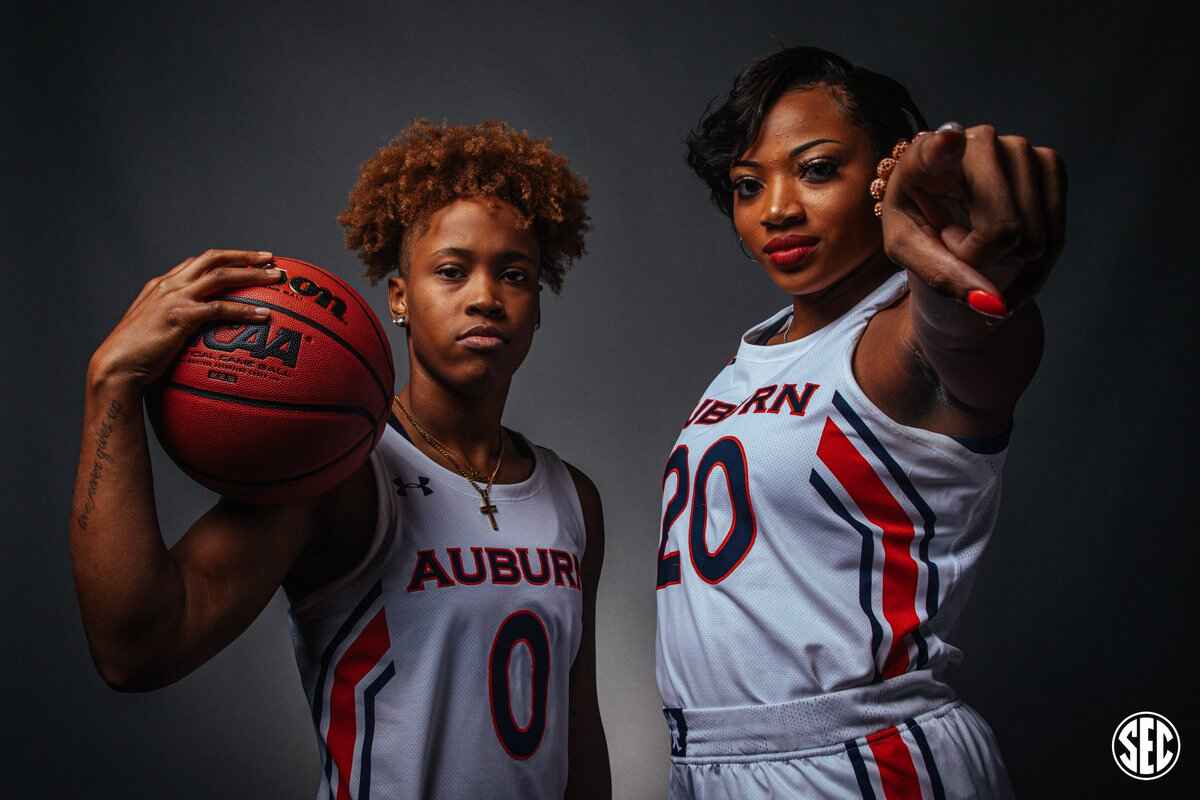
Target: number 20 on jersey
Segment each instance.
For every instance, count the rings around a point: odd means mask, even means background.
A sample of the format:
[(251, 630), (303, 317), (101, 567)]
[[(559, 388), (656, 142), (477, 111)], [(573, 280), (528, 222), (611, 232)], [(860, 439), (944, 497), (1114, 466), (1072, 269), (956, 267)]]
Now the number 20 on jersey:
[[(693, 570), (699, 578), (711, 585), (719, 584), (735, 571), (751, 550), (757, 533), (757, 524), (749, 494), (748, 467), (744, 446), (735, 436), (725, 436), (713, 443), (702, 455), (693, 476), (690, 471), (689, 448), (685, 445), (677, 446), (668, 460), (663, 479), (663, 487), (673, 472), (676, 477), (675, 489), (665, 508), (662, 520), (660, 545), (658, 549), (657, 588), (663, 589), (681, 582), (682, 564), (680, 550), (667, 552), (669, 530), (684, 512), (688, 510), (687, 549)], [(720, 544), (714, 549), (709, 548), (707, 536), (709, 517), (709, 478), (716, 469), (721, 469), (729, 499), (731, 522)]]

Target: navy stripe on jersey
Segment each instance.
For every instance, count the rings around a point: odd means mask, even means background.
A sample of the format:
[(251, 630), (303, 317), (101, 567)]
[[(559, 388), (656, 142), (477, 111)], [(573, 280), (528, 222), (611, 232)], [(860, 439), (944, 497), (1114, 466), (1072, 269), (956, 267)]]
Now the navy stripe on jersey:
[(375, 723), (375, 697), (383, 687), (395, 675), (395, 662), (390, 662), (380, 674), (364, 691), (364, 729), (359, 784), (359, 800), (368, 800), (371, 786), (371, 754)]
[(857, 745), (854, 741), (847, 741), (845, 746), (850, 759), (863, 800), (875, 800), (875, 794), (869, 779), (865, 764)]
[(878, 655), (882, 637), (882, 628), (873, 611), (872, 604), (872, 589), (874, 538), (872, 531), (852, 516), (817, 472), (813, 470), (810, 476), (810, 482), (828, 505), (830, 509), (858, 532), (862, 538), (859, 572), (859, 593), (860, 605), (869, 619), (872, 634), (871, 641), (871, 650), (874, 673), (873, 681), (878, 682), (880, 678), (880, 667), (878, 663)]
[(935, 800), (946, 800), (944, 787), (931, 750), (927, 738), (915, 719), (908, 719), (906, 723), (921, 751), (933, 794)]
[[(835, 390), (833, 401), (835, 406), (851, 425), (880, 461), (884, 463), (892, 477), (922, 518), (923, 533), (919, 546), (919, 557), (926, 566), (928, 578), (926, 596), (927, 619), (932, 618), (938, 611), (939, 579), (937, 565), (930, 560), (929, 553), (930, 543), (935, 534), (936, 515), (918, 492), (908, 476), (862, 419), (853, 410), (841, 394)], [(911, 632), (919, 652), (915, 668), (922, 668), (928, 664), (928, 651), (924, 637), (918, 628)]]
[(377, 581), (355, 608), (339, 629), (323, 653), (313, 697), (313, 717), (319, 738), (325, 751), (325, 775), (332, 789), (332, 761), (324, 737), (320, 735), (320, 724), (324, 703), (324, 688), (334, 653), (349, 636), (382, 592), (382, 581)]

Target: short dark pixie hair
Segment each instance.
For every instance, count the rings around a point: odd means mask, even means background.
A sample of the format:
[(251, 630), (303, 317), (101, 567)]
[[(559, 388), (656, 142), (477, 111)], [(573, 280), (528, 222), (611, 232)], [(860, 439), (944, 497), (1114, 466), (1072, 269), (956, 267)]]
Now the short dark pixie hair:
[(835, 53), (812, 47), (792, 47), (775, 53), (751, 64), (735, 78), (734, 85), (725, 101), (714, 110), (711, 101), (697, 126), (687, 137), (687, 163), (709, 187), (713, 203), (727, 216), (732, 217), (733, 198), (729, 172), (732, 162), (757, 139), (764, 117), (784, 92), (822, 85), (830, 87), (852, 122), (867, 131), (877, 158), (882, 158), (896, 142), (928, 127), (925, 120), (905, 87), (891, 78), (855, 65)]

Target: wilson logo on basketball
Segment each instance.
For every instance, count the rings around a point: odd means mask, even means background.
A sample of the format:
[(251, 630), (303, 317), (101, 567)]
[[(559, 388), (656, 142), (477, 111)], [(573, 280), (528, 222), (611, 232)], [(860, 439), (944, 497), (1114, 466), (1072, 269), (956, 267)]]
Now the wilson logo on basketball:
[(280, 268), (281, 276), (278, 285), (285, 285), (293, 292), (301, 297), (314, 299), (317, 305), (329, 311), (340, 321), (345, 321), (346, 305), (344, 300), (306, 276), (289, 277), (286, 271)]
[(203, 345), (209, 349), (224, 352), (244, 351), (253, 358), (262, 359), (273, 357), (289, 367), (296, 367), (302, 341), (301, 332), (285, 328), (279, 328), (272, 332), (266, 323), (259, 325), (251, 325), (230, 327), (226, 326), (211, 328), (202, 335)]

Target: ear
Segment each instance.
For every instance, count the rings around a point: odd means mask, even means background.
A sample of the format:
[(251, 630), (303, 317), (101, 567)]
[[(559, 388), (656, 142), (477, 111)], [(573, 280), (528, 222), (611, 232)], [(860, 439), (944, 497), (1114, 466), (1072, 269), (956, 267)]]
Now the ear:
[(406, 279), (401, 275), (396, 275), (388, 278), (388, 292), (389, 308), (393, 316), (408, 316), (407, 295), (407, 288)]

